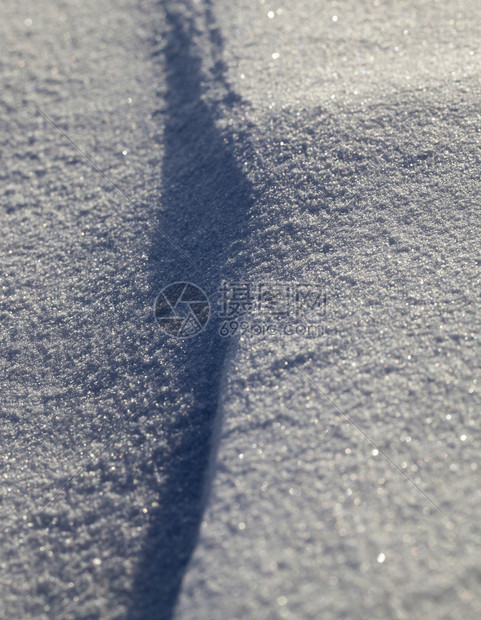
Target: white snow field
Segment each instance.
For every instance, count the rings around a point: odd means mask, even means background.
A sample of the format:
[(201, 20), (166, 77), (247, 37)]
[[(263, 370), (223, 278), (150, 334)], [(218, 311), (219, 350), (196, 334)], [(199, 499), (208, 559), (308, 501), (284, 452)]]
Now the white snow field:
[[(1, 431), (1, 530), (0, 617), (5, 618), (205, 620), (476, 619), (481, 616), (480, 369), (480, 4), (473, 0), (333, 1), (110, 0), (0, 0), (1, 105), (1, 348), (3, 361)], [(222, 282), (311, 283), (328, 291), (321, 335), (278, 333), (220, 336), (215, 297)], [(161, 288), (178, 281), (195, 283), (209, 295), (213, 317), (202, 332), (188, 339), (171, 338), (158, 327), (152, 307)]]

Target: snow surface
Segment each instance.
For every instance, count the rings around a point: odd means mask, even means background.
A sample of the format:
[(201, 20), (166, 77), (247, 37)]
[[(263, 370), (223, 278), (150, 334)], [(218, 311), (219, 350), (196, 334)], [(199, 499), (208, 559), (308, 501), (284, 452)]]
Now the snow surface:
[[(266, 2), (87, 0), (3, 1), (0, 27), (2, 86), (2, 349), (2, 538), (0, 616), (8, 618), (304, 619), (331, 618), (479, 618), (481, 503), (479, 488), (480, 169), (479, 54), (481, 8), (474, 2)], [(329, 290), (324, 337), (219, 338), (214, 320), (202, 335), (182, 342), (166, 337), (156, 325), (151, 308), (160, 289), (173, 281), (193, 281), (212, 295), (223, 280), (320, 282)]]

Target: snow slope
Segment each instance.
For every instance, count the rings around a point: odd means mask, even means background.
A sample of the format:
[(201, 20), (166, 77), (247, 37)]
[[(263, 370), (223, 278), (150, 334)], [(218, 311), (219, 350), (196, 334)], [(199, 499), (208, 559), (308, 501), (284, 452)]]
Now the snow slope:
[[(248, 0), (234, 3), (212, 2), (32, 2), (25, 0), (15, 6), (3, 1), (1, 73), (4, 90), (2, 117), (2, 349), (4, 360), (1, 427), (3, 443), (1, 613), (4, 617), (67, 618), (172, 618), (178, 618), (478, 618), (480, 589), (479, 398), (479, 8), (474, 2), (298, 2), (286, 5)], [(214, 320), (203, 334), (182, 343), (163, 335), (154, 321), (152, 307), (158, 291), (169, 282), (189, 279), (212, 295), (223, 280), (320, 282), (329, 290), (324, 337), (219, 338)]]
[(324, 340), (246, 338), (235, 347), (225, 368), (220, 410), (222, 424), (211, 499), (202, 523), (200, 540), (184, 581), (176, 618), (348, 618), (477, 617), (479, 613), (479, 495), (477, 491), (479, 438), (476, 412), (479, 408), (479, 86), (475, 59), (478, 34), (474, 6), (382, 3), (375, 5), (297, 3), (293, 7), (250, 2), (215, 7), (229, 68), (227, 78), (244, 100), (245, 120), (227, 119), (226, 126), (252, 124), (248, 139), (256, 156), (247, 158), (246, 175), (252, 182), (256, 198), (249, 219), (247, 272), (252, 280), (279, 279), (325, 282), (330, 295)]

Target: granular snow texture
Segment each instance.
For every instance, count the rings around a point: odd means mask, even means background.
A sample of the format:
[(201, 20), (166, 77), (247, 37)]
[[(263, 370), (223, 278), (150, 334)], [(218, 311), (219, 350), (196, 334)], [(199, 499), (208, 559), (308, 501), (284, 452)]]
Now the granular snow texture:
[[(481, 503), (479, 490), (480, 274), (479, 49), (481, 8), (475, 2), (371, 2), (301, 0), (283, 5), (261, 0), (180, 2), (67, 0), (3, 2), (0, 29), (3, 103), (0, 121), (2, 140), (2, 350), (4, 361), (2, 400), (2, 556), (0, 614), (6, 618), (298, 619), (339, 618), (479, 618)], [(291, 334), (221, 338), (214, 318), (203, 333), (183, 342), (162, 334), (151, 311), (160, 288), (174, 281), (192, 281), (213, 297), (223, 280), (242, 282), (312, 282), (326, 287), (328, 302), (321, 337)]]

